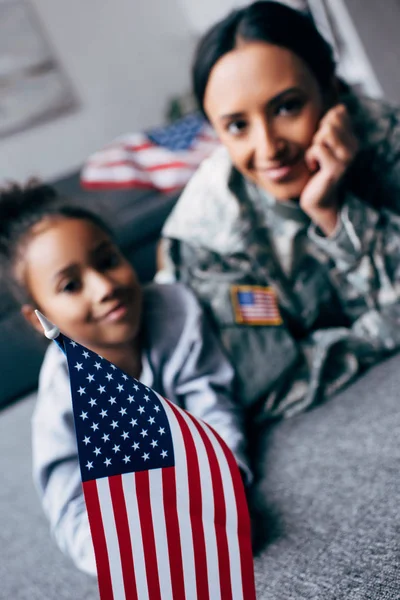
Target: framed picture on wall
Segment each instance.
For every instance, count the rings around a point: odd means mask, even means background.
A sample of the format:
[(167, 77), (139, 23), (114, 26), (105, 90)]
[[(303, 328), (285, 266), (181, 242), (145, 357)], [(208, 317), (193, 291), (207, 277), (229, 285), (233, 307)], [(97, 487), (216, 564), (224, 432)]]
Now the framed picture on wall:
[(27, 0), (0, 0), (0, 138), (6, 137), (58, 118), (78, 107), (77, 97), (68, 78), (56, 58), (32, 5)]

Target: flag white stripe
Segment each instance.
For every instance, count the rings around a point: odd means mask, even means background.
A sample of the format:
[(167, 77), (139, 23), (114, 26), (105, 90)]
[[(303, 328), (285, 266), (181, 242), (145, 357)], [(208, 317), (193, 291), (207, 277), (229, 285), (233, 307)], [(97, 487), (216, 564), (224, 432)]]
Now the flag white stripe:
[(164, 408), (168, 418), (174, 443), (175, 468), (179, 475), (176, 481), (177, 511), (179, 525), (182, 554), (183, 573), (186, 599), (196, 598), (195, 588), (196, 576), (194, 557), (194, 552), (190, 514), (188, 473), (185, 446), (182, 433), (178, 422), (173, 412), (163, 398), (157, 394)]
[(193, 168), (190, 167), (170, 168), (158, 171), (154, 171), (150, 173), (138, 168), (128, 165), (114, 165), (116, 166), (90, 167), (86, 168), (82, 176), (84, 181), (88, 183), (95, 182), (110, 182), (121, 183), (134, 180), (154, 186), (173, 187), (185, 184), (187, 180), (193, 173)]
[(199, 461), (202, 499), (202, 517), (206, 548), (207, 569), (208, 573), (209, 595), (211, 600), (219, 600), (221, 596), (218, 552), (215, 525), (215, 517), (214, 494), (212, 484), (212, 476), (207, 451), (203, 441), (197, 429), (189, 417), (181, 410), (182, 415), (189, 428), (196, 446)]
[(238, 516), (233, 483), (228, 463), (219, 442), (209, 428), (199, 420), (200, 425), (203, 429), (211, 442), (216, 453), (222, 479), (224, 492), (225, 496), (227, 541), (229, 550), (231, 578), (232, 592), (233, 600), (245, 600), (243, 594), (243, 586), (241, 569), (240, 550), (239, 542), (237, 534), (238, 522)]
[(119, 545), (116, 527), (108, 478), (104, 477), (97, 480), (96, 482), (106, 542), (108, 554), (111, 579), (114, 596), (114, 600), (125, 600), (125, 593)]
[(122, 474), (122, 481), (124, 493), (132, 547), (135, 575), (137, 592), (139, 600), (149, 600), (145, 562), (141, 527), (138, 506), (137, 502), (135, 474), (132, 473)]
[(160, 588), (162, 591), (162, 600), (173, 600), (172, 587), (170, 568), (170, 563), (167, 539), (168, 539), (166, 527), (163, 497), (162, 469), (153, 469), (149, 471), (150, 497), (152, 518), (157, 558), (158, 569)]

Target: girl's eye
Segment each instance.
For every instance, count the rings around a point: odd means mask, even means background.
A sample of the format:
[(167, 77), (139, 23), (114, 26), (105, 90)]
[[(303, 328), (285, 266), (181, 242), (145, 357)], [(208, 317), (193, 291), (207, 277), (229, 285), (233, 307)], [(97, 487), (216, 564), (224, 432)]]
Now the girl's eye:
[(229, 133), (234, 136), (237, 136), (243, 133), (247, 125), (246, 121), (242, 120), (236, 120), (238, 121), (233, 121), (228, 124), (226, 128)]
[(77, 292), (80, 288), (80, 284), (78, 280), (69, 280), (61, 285), (60, 291), (62, 292), (69, 293), (73, 293)]
[(279, 116), (293, 115), (298, 113), (300, 111), (304, 104), (303, 100), (299, 98), (293, 98), (285, 101), (280, 104), (276, 109), (276, 115)]

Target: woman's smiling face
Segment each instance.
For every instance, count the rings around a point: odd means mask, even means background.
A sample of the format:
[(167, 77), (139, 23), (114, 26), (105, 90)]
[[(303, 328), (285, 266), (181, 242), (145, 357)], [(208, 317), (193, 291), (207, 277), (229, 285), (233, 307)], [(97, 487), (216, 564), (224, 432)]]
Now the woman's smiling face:
[(311, 176), (305, 161), (305, 153), (310, 146), (320, 120), (325, 110), (323, 98), (318, 82), (304, 61), (288, 49), (262, 42), (243, 42), (217, 61), (210, 74), (204, 97), (204, 108), (221, 141), (226, 147), (236, 168), (246, 177), (281, 201), (299, 197)]

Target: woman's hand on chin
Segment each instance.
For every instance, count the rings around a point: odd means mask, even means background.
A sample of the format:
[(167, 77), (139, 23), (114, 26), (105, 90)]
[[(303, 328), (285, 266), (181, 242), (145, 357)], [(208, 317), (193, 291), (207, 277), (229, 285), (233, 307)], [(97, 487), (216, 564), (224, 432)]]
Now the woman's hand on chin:
[(302, 208), (316, 225), (327, 235), (332, 234), (336, 227), (339, 209), (339, 189), (342, 178), (357, 154), (359, 147), (359, 143), (353, 132), (349, 115), (344, 105), (337, 105), (326, 113), (322, 120), (305, 157), (308, 166), (313, 175), (305, 187), (300, 197), (300, 204)]

